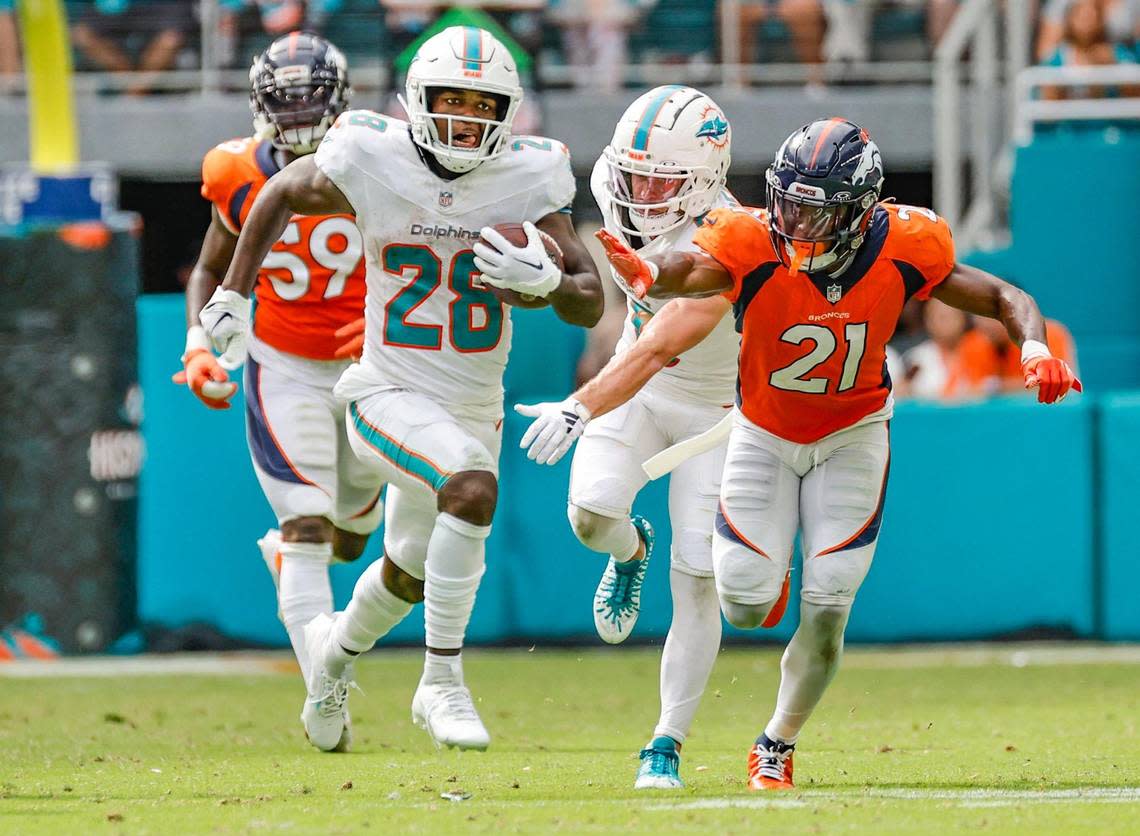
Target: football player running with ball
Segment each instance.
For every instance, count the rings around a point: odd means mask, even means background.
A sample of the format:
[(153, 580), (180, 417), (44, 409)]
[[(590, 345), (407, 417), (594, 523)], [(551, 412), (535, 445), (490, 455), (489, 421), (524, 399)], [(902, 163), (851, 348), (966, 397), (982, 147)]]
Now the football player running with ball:
[[(303, 628), (315, 615), (334, 611), (327, 566), (332, 559), (358, 559), (381, 517), (380, 489), (372, 472), (350, 452), (344, 421), (345, 406), (334, 398), (332, 389), (349, 362), (337, 357), (337, 331), (363, 314), (365, 286), (362, 238), (350, 214), (291, 217), (282, 235), (257, 266), (257, 316), (252, 326), (245, 369), (247, 435), (255, 472), (280, 525), (258, 542), (278, 592), (279, 612), (304, 675), (311, 669)], [(202, 166), (202, 195), (212, 202), (212, 220), (187, 288), (188, 330), (183, 371), (176, 376), (210, 409), (228, 409), (237, 385), (227, 374), (245, 359), (244, 348), (238, 344), (218, 362), (198, 318), (201, 310), (222, 281), (255, 198), (272, 175), (297, 158), (312, 154), (327, 130), (347, 105), (348, 85), (346, 61), (334, 45), (315, 35), (295, 32), (277, 39), (253, 64), (249, 75), (256, 136), (224, 142), (207, 153)], [(302, 718), (310, 742), (322, 750), (347, 748), (350, 735), (338, 716), (330, 732), (313, 704), (306, 702)]]
[[(604, 297), (595, 265), (574, 231), (569, 210), (575, 187), (568, 154), (562, 143), (539, 137), (511, 137), (510, 127), (523, 95), (513, 60), (504, 45), (478, 27), (450, 27), (422, 44), (408, 70), (405, 107), (409, 123), (368, 111), (349, 111), (339, 118), (314, 155), (300, 159), (269, 180), (248, 216), (227, 278), (201, 316), (216, 349), (229, 351), (244, 338), (249, 306), (247, 296), (260, 261), (294, 214), (353, 213), (366, 245), (367, 293), (362, 359), (343, 374), (334, 392), (348, 404), (349, 441), (357, 456), (372, 467), (375, 485), (388, 482), (384, 556), (364, 572), (344, 613), (315, 618), (305, 631), (314, 659), (308, 700), (343, 715), (352, 659), (370, 648), (423, 599), (427, 649), (424, 671), (412, 703), (413, 718), (441, 745), (483, 749), (490, 741), (464, 682), (460, 653), (485, 563), (484, 550), (496, 504), (503, 394), (502, 379), (511, 339), (510, 310), (483, 283), (548, 301), (562, 320), (589, 327), (600, 319)], [(524, 221), (528, 244), (517, 248), (488, 226)], [(562, 271), (548, 254), (538, 230), (554, 238), (565, 257)], [(320, 687), (329, 678), (336, 688)]]
[[(648, 480), (641, 463), (665, 448), (712, 428), (733, 408), (739, 338), (723, 298), (660, 300), (638, 297), (616, 271), (613, 278), (626, 293), (628, 313), (616, 356), (596, 380), (563, 402), (516, 407), (521, 413), (537, 417), (522, 440), (530, 458), (541, 464), (555, 464), (579, 436), (570, 482), (568, 515), (575, 534), (586, 547), (611, 556), (594, 599), (595, 624), (602, 639), (613, 644), (627, 639), (638, 616), (641, 588), (655, 540), (648, 521), (629, 515), (633, 501)], [(721, 109), (707, 96), (691, 87), (661, 86), (641, 96), (627, 109), (594, 169), (591, 184), (608, 232), (646, 258), (691, 249), (701, 219), (712, 209), (737, 205), (724, 186), (730, 159), (730, 127)], [(681, 465), (670, 484), (672, 623), (662, 656), (660, 679), (661, 714), (652, 738), (642, 752), (636, 788), (675, 788), (683, 786), (679, 773), (679, 751), (692, 723), (719, 648), (721, 620), (712, 574), (711, 536), (725, 451), (723, 443)]]
[(775, 713), (748, 752), (748, 786), (755, 790), (792, 788), (794, 747), (802, 729), (840, 665), (845, 625), (856, 593), (871, 565), (882, 517), (889, 461), (888, 422), (892, 412), (891, 383), (885, 367), (885, 350), (907, 298), (934, 298), (976, 315), (999, 319), (1021, 351), (1025, 385), (1048, 404), (1081, 387), (1070, 368), (1047, 351), (1043, 317), (1030, 295), (982, 271), (957, 263), (948, 224), (928, 209), (881, 203), (882, 166), (879, 152), (866, 131), (844, 119), (816, 120), (789, 136), (767, 174), (767, 210), (714, 210), (693, 238), (700, 252), (675, 252), (646, 260), (615, 238), (605, 240), (611, 263), (638, 292), (653, 298), (712, 296), (732, 305), (741, 339), (737, 409), (729, 443), (714, 531), (713, 564), (720, 605), (729, 623), (742, 628), (760, 627), (780, 603), (797, 530), (801, 535), (803, 563), (800, 623), (783, 656)]

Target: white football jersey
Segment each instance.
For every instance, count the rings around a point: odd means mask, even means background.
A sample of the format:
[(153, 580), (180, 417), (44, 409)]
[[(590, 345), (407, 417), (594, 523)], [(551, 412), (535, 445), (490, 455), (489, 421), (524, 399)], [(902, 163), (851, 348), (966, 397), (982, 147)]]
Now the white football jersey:
[[(708, 336), (655, 375), (646, 386), (676, 397), (721, 405), (734, 403), (740, 340), (730, 311)], [(629, 293), (624, 282), (611, 271), (613, 278), (627, 296), (627, 315), (617, 352), (628, 350), (650, 318), (669, 301), (649, 298), (637, 299)], [(700, 251), (692, 242), (698, 227), (694, 221), (653, 240), (637, 251), (641, 257), (658, 256), (673, 251)], [(602, 212), (605, 228), (622, 238), (619, 226), (612, 215), (606, 193), (606, 180), (610, 176), (604, 156), (597, 161), (591, 175), (591, 188), (595, 199)], [(727, 191), (723, 191), (711, 208), (738, 205)]]
[(478, 274), (471, 249), (483, 226), (536, 220), (570, 206), (575, 190), (568, 151), (561, 142), (540, 137), (513, 137), (505, 153), (450, 181), (439, 177), (427, 166), (412, 141), (407, 122), (369, 111), (345, 111), (326, 135), (315, 154), (316, 164), (337, 186), (353, 206), (364, 243), (366, 266), (365, 344), (361, 362), (349, 368), (338, 385), (336, 394), (350, 401), (382, 388), (401, 388), (423, 393), (444, 405), (496, 420), (502, 415), (503, 375), (511, 343), (510, 308), (473, 280)]

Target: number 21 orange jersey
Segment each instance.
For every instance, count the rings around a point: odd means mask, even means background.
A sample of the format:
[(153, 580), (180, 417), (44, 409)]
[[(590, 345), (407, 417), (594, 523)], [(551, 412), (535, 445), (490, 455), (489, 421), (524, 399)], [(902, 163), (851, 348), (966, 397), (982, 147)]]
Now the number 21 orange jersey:
[(874, 211), (866, 236), (850, 266), (839, 277), (790, 271), (780, 263), (770, 237), (767, 214), (761, 210), (719, 209), (709, 213), (693, 242), (725, 267), (732, 276), (734, 287), (728, 292), (742, 337), (737, 397), (743, 414), (756, 425), (780, 437), (798, 443), (810, 443), (854, 424), (885, 407), (892, 387), (886, 366), (886, 345), (895, 330), (903, 305), (912, 295), (924, 300), (950, 273), (956, 260), (949, 225), (929, 209), (881, 203)]
[[(310, 359), (332, 360), (340, 341), (333, 334), (338, 328), (364, 316), (365, 272), (362, 237), (351, 215), (305, 216), (295, 215), (262, 264), (254, 294), (253, 334), (275, 349)], [(261, 187), (279, 169), (270, 143), (252, 138), (231, 140), (214, 147), (203, 159), (201, 194), (213, 204), (226, 227), (238, 235)]]

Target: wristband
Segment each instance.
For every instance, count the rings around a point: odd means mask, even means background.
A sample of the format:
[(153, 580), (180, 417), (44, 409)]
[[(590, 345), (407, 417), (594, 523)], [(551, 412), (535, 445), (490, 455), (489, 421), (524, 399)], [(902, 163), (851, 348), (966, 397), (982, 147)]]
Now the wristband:
[(186, 341), (183, 358), (198, 350), (210, 351), (210, 340), (204, 328), (200, 325), (194, 325), (187, 329)]
[(1021, 363), (1023, 365), (1033, 359), (1046, 358), (1052, 357), (1051, 353), (1046, 345), (1040, 341), (1032, 340), (1026, 340), (1023, 344), (1021, 350)]

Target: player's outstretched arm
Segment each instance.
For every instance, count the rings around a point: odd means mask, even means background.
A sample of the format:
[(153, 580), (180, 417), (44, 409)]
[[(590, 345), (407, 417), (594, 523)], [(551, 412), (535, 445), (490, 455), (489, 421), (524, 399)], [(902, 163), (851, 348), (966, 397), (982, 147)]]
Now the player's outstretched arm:
[(213, 409), (226, 409), (230, 407), (229, 399), (237, 391), (237, 384), (231, 381), (210, 350), (210, 341), (199, 321), (200, 312), (220, 285), (232, 258), (238, 238), (225, 226), (214, 206), (210, 225), (207, 230), (197, 262), (191, 272), (186, 291), (187, 339), (182, 359), (183, 370), (174, 375), (174, 382), (188, 385), (191, 391), (207, 406)]
[(932, 296), (949, 305), (976, 315), (997, 319), (1003, 323), (1010, 337), (1020, 349), (1026, 389), (1038, 389), (1038, 402), (1053, 403), (1061, 400), (1070, 389), (1082, 390), (1081, 384), (1070, 367), (1062, 360), (1051, 355), (1046, 343), (1045, 322), (1033, 297), (1024, 291), (982, 270), (956, 262), (950, 274), (930, 292)]
[(564, 401), (515, 406), (517, 413), (536, 418), (522, 438), (520, 447), (528, 450), (527, 457), (541, 464), (555, 464), (563, 457), (583, 431), (588, 421), (613, 410), (629, 400), (658, 372), (675, 358), (696, 345), (712, 332), (732, 305), (722, 295), (707, 299), (678, 299), (672, 301), (655, 314), (629, 350), (614, 356), (594, 378)]
[(539, 220), (535, 226), (555, 239), (563, 253), (564, 267), (561, 282), (547, 297), (558, 316), (567, 323), (592, 328), (601, 318), (604, 308), (604, 293), (596, 265), (575, 231), (570, 214), (555, 211)]
[(353, 207), (338, 188), (316, 165), (314, 155), (298, 159), (269, 179), (258, 195), (245, 221), (224, 281), (201, 312), (200, 319), (215, 350), (221, 354), (219, 361), (223, 367), (233, 369), (241, 365), (245, 356), (245, 337), (250, 311), (249, 295), (256, 281), (258, 270), (266, 255), (284, 231), (292, 214), (355, 214)]
[(682, 297), (702, 298), (723, 293), (732, 289), (733, 281), (730, 272), (713, 257), (697, 252), (673, 252), (666, 255), (644, 259), (608, 230), (602, 229), (595, 234), (604, 247), (610, 264), (637, 297), (669, 298)]

